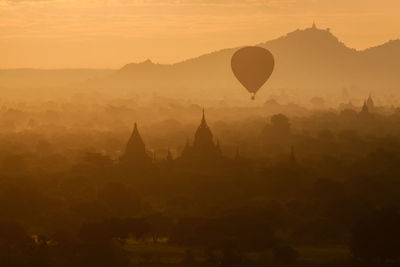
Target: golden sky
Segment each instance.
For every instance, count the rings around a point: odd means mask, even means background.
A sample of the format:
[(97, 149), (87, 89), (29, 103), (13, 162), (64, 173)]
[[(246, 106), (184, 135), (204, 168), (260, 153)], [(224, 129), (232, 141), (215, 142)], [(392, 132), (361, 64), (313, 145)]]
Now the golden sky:
[(19, 68), (23, 67), (44, 68), (118, 68), (127, 63), (142, 61), (148, 58), (155, 62), (164, 63), (171, 63), (223, 48), (259, 43), (278, 37), (296, 29), (310, 27), (314, 19), (320, 28), (331, 28), (332, 32), (350, 47), (361, 49), (383, 43), (391, 39), (400, 38), (400, 0), (0, 0), (0, 68)]

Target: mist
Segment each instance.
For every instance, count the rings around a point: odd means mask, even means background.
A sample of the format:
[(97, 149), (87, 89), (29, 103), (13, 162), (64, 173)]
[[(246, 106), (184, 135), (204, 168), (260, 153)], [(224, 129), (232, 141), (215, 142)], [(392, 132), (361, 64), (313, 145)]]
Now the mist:
[(329, 28), (322, 29), (314, 23), (311, 27), (295, 30), (272, 40), (255, 44), (257, 51), (270, 51), (264, 65), (251, 66), (252, 59), (242, 66), (248, 76), (265, 75), (255, 86), (250, 86), (231, 70), (231, 57), (244, 46), (228, 48), (169, 64), (156, 63), (150, 60), (125, 64), (115, 69), (0, 69), (0, 266), (7, 266), (246, 266), (398, 266), (400, 259), (400, 165), (400, 118), (399, 99), (400, 41), (396, 40), (362, 50), (350, 48), (336, 37)]

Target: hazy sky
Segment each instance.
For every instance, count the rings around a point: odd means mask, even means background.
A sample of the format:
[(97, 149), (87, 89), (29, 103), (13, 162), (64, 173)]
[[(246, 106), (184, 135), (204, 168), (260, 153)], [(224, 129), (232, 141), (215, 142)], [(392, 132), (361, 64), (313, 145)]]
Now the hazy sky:
[(383, 43), (388, 40), (400, 38), (400, 0), (0, 0), (0, 68), (32, 67), (37, 68), (69, 68), (82, 67), (105, 68), (118, 68), (129, 62), (137, 62), (149, 58), (154, 62), (171, 63), (223, 48), (262, 42), (278, 37), (296, 29), (310, 27), (314, 19), (320, 28), (329, 27), (335, 35), (350, 47), (361, 49)]

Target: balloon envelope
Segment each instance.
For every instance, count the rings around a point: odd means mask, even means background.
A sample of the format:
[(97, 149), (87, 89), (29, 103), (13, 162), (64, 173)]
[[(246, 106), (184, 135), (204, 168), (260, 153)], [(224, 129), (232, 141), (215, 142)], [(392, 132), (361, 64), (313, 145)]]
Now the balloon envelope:
[(274, 59), (272, 54), (268, 50), (261, 47), (250, 46), (248, 47), (244, 47), (235, 52), (231, 60), (231, 65), (233, 73), (240, 82), (249, 92), (253, 94), (253, 97), (262, 86), (270, 77), (274, 68)]

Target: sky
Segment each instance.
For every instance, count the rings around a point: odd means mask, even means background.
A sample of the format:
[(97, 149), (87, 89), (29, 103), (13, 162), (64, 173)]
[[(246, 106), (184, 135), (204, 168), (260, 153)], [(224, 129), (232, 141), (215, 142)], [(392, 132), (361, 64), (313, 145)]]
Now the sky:
[(400, 38), (400, 0), (395, 0), (0, 0), (0, 68), (110, 68), (117, 69), (130, 62), (139, 62), (149, 59), (158, 63), (173, 63), (224, 48), (255, 44), (276, 38), (294, 30), (310, 27), (314, 20), (319, 28), (331, 28), (332, 33), (348, 46), (359, 50), (382, 44), (388, 40)]

